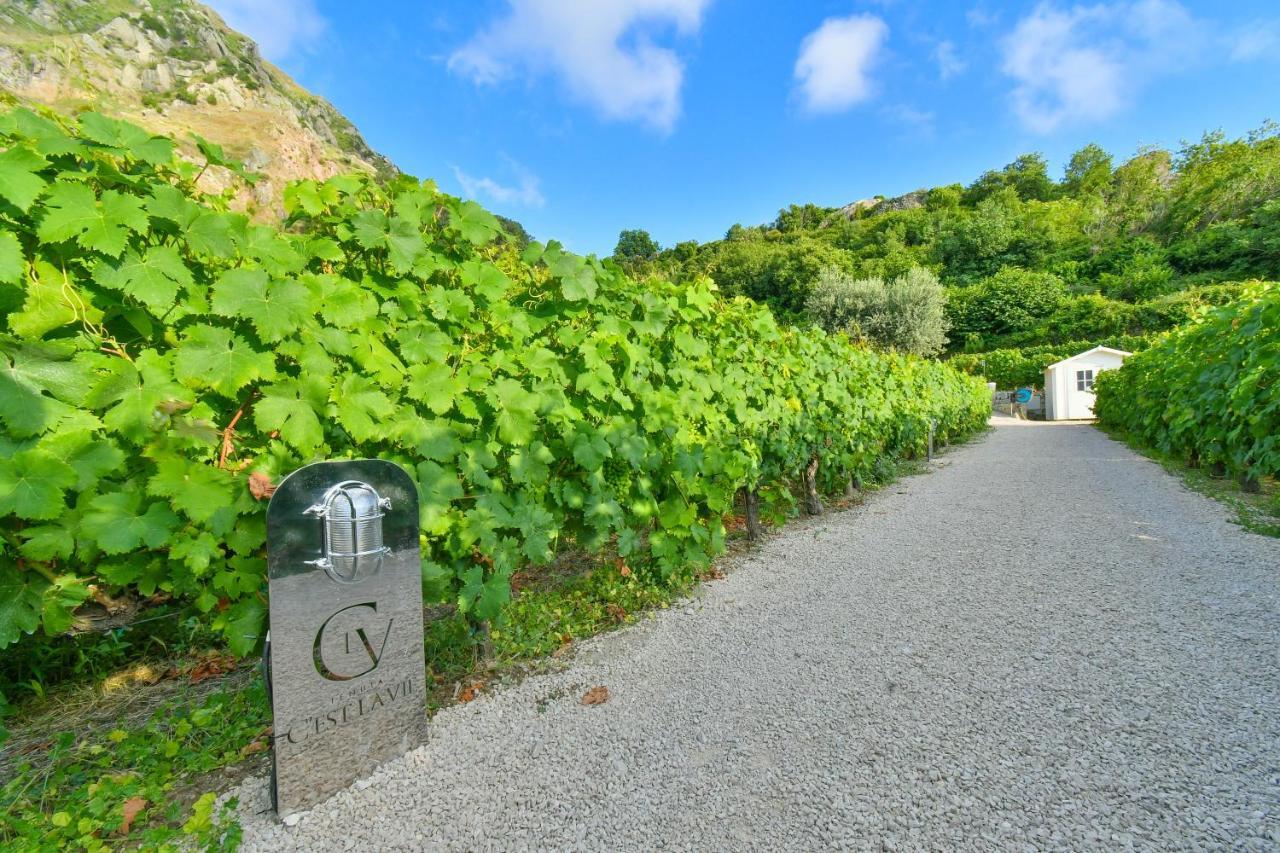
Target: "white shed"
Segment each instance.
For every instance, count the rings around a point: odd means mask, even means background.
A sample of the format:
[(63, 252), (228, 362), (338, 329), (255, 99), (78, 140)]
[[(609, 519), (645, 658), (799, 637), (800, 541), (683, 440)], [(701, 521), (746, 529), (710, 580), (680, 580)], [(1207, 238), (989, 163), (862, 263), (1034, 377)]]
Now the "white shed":
[(1092, 388), (1100, 371), (1118, 368), (1131, 353), (1103, 346), (1099, 346), (1048, 366), (1044, 371), (1045, 417), (1049, 420), (1087, 419), (1093, 417), (1094, 394)]

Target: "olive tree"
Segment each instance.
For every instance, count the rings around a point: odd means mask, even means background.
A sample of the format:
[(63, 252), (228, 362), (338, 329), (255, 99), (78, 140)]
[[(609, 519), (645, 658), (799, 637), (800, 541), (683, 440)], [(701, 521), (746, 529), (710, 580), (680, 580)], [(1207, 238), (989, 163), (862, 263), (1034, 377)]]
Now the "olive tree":
[(916, 267), (893, 279), (869, 278), (857, 279), (835, 268), (823, 269), (813, 286), (806, 304), (807, 313), (817, 323), (829, 332), (844, 331), (852, 337), (880, 347), (926, 356), (936, 355), (945, 347), (947, 338), (946, 293), (935, 274), (926, 268)]

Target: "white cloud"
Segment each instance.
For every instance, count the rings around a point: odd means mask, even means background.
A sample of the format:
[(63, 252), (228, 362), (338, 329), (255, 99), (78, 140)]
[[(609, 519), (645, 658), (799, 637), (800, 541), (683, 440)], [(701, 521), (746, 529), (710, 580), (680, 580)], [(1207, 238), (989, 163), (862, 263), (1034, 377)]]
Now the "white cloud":
[(939, 69), (939, 76), (945, 80), (962, 73), (967, 69), (967, 63), (957, 55), (955, 46), (952, 42), (944, 40), (937, 44), (934, 51), (934, 57)]
[(1048, 133), (1064, 123), (1102, 120), (1117, 114), (1151, 78), (1179, 68), (1195, 59), (1205, 45), (1204, 29), (1177, 0), (1141, 0), (1062, 8), (1044, 2), (1019, 21), (1003, 42), (1003, 72), (1016, 81), (1012, 94), (1014, 110), (1024, 125), (1035, 132)]
[(670, 131), (679, 115), (684, 65), (673, 49), (656, 44), (654, 39), (673, 29), (679, 36), (696, 34), (709, 0), (508, 0), (510, 10), (449, 56), (448, 68), (481, 84), (494, 84), (521, 71), (554, 74), (566, 85), (575, 98), (594, 106), (606, 119), (643, 122), (663, 131)]
[(906, 104), (896, 103), (886, 106), (882, 111), (883, 115), (898, 123), (919, 136), (932, 137), (935, 131), (935, 114), (929, 111), (919, 110)]
[(540, 208), (545, 205), (545, 199), (541, 192), (539, 179), (525, 168), (510, 158), (504, 158), (510, 171), (515, 179), (515, 185), (505, 185), (489, 177), (475, 177), (454, 166), (453, 171), (458, 182), (462, 187), (464, 195), (470, 198), (485, 197), (498, 204)]
[(999, 21), (1000, 17), (999, 12), (988, 12), (983, 6), (979, 5), (968, 9), (965, 16), (969, 26), (980, 29), (985, 29), (996, 25)]
[(1247, 61), (1264, 58), (1280, 53), (1280, 21), (1255, 21), (1249, 26), (1241, 30), (1230, 39), (1230, 59), (1237, 61)]
[(230, 27), (251, 37), (259, 45), (262, 55), (273, 61), (281, 61), (299, 49), (306, 50), (326, 31), (328, 24), (316, 7), (314, 0), (206, 0), (221, 16)]
[(872, 93), (872, 83), (868, 74), (888, 34), (888, 28), (882, 19), (869, 15), (854, 15), (848, 17), (827, 19), (803, 40), (794, 71), (806, 108), (813, 112), (839, 112), (869, 98)]

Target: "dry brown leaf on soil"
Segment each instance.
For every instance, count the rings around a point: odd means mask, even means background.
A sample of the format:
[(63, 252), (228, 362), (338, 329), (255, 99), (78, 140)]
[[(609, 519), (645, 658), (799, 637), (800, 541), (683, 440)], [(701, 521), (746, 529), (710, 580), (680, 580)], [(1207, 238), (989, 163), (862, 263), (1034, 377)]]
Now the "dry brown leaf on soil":
[(633, 573), (631, 569), (622, 558), (617, 558), (616, 563), (617, 567), (621, 576), (628, 577)]
[(197, 684), (203, 681), (234, 670), (236, 666), (236, 659), (232, 656), (214, 656), (199, 663), (192, 668), (189, 674), (191, 684)]
[(269, 748), (268, 743), (264, 740), (259, 739), (247, 744), (241, 751), (241, 755), (245, 757), (265, 751)]
[(625, 609), (616, 603), (610, 603), (606, 605), (605, 609), (608, 614), (615, 622), (620, 623), (624, 622), (627, 617), (627, 613)]
[(461, 690), (458, 696), (458, 701), (462, 703), (466, 703), (475, 699), (478, 695), (483, 686), (483, 682), (478, 681), (467, 686)]
[(119, 834), (124, 835), (129, 833), (133, 823), (137, 816), (147, 806), (147, 802), (143, 797), (135, 796), (125, 800), (122, 809), (122, 820), (118, 830)]
[(582, 705), (587, 706), (599, 705), (609, 701), (611, 695), (607, 687), (601, 685), (592, 688), (586, 691), (580, 700)]

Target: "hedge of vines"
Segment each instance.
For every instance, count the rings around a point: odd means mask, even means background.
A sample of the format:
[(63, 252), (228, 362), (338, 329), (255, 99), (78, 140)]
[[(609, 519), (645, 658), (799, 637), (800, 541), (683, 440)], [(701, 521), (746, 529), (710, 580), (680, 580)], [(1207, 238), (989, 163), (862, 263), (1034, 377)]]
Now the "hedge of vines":
[(825, 486), (835, 487), (887, 457), (921, 452), (933, 419), (943, 442), (981, 427), (990, 408), (982, 383), (937, 363), (856, 348), (844, 339), (779, 325), (767, 310), (743, 299), (725, 301), (706, 280), (688, 286), (631, 280), (614, 265), (571, 254), (553, 242), (517, 250), (488, 211), (408, 179), (386, 187), (356, 175), (295, 184), (285, 195), (289, 216), (280, 229), (255, 223), (197, 187), (204, 168), (237, 168), (216, 147), (200, 143), (208, 164), (178, 159), (172, 141), (90, 112), (73, 121), (18, 109), (0, 119), (0, 649), (35, 631), (63, 632), (91, 596), (162, 596), (191, 601), (241, 654), (256, 644), (265, 615), (264, 497), (271, 485), (306, 462), (327, 458), (383, 456), (409, 469), (420, 491), (426, 589), (479, 621), (498, 615), (517, 567), (545, 562), (567, 544), (592, 551), (612, 550), (640, 570), (671, 574), (703, 565), (723, 547), (725, 517), (740, 492), (784, 483), (816, 459)]
[(995, 382), (999, 390), (1012, 390), (1023, 387), (1042, 387), (1045, 369), (1050, 365), (1100, 345), (1135, 352), (1145, 349), (1157, 340), (1158, 336), (1133, 336), (1123, 335), (1092, 341), (1079, 341), (1020, 348), (1003, 348), (980, 353), (966, 353), (953, 356), (946, 361), (950, 366), (972, 375), (981, 376), (986, 381)]
[(1097, 383), (1095, 411), (1101, 423), (1125, 431), (1153, 447), (1201, 465), (1219, 466), (1251, 483), (1263, 477), (1280, 475), (1280, 284), (1262, 283), (1251, 286), (1240, 301), (1208, 311), (1198, 322), (1172, 332), (1157, 345), (1127, 360), (1121, 369), (1103, 373)]

